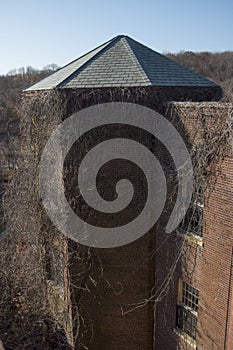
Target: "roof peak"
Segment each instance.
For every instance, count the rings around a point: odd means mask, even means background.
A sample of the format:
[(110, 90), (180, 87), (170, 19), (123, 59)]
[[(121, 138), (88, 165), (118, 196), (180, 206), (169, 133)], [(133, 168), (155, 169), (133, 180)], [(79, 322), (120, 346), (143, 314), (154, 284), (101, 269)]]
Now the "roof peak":
[[(117, 38), (124, 38), (129, 36), (124, 34), (120, 34), (114, 37)], [(113, 37), (113, 39), (114, 39), (114, 38)]]

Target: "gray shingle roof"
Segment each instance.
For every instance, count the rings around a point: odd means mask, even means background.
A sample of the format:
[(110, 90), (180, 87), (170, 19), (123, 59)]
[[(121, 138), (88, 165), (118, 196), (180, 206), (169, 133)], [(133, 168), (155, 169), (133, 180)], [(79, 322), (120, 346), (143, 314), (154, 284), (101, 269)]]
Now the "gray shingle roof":
[(95, 49), (60, 69), (48, 77), (28, 88), (24, 91), (44, 90), (56, 88), (86, 88), (109, 87), (115, 87), (120, 86), (124, 87), (155, 86), (181, 86), (204, 87), (210, 87), (217, 86), (215, 83), (203, 77), (189, 69), (180, 65), (174, 61), (156, 52), (127, 36), (120, 35), (103, 44)]

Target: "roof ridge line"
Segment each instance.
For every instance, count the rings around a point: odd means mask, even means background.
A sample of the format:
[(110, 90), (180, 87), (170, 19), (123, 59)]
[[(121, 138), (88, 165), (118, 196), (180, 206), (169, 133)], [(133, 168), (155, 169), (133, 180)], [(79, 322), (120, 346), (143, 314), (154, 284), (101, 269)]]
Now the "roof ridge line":
[[(115, 43), (119, 41), (120, 40), (122, 36), (118, 35), (112, 39), (100, 45), (96, 48), (90, 51), (77, 59), (77, 60), (91, 53), (93, 51), (94, 51), (102, 46), (104, 47), (89, 59), (80, 67), (74, 71), (74, 72), (64, 79), (58, 84), (57, 83), (56, 88), (58, 88), (62, 85), (68, 80), (72, 79), (72, 77), (78, 73), (78, 72), (83, 70), (87, 65), (91, 64), (93, 60), (95, 60), (98, 56), (104, 52)], [(75, 60), (70, 63), (70, 64), (75, 62), (76, 60)], [(62, 68), (64, 68), (63, 66)]]
[(108, 43), (109, 42), (113, 41), (115, 38), (115, 37), (99, 45), (95, 48), (94, 48), (91, 50), (85, 53), (72, 61), (61, 67), (56, 71), (60, 71), (58, 70), (65, 68), (70, 65), (74, 63), (74, 62), (79, 60), (86, 56), (92, 52), (96, 50), (102, 46)]
[(157, 51), (156, 51), (149, 46), (147, 46), (144, 44), (140, 42), (139, 42), (132, 38), (128, 36), (127, 36), (129, 39), (135, 42), (146, 49), (150, 50), (151, 51), (155, 54), (160, 55), (158, 56), (162, 57), (168, 61), (171, 61), (178, 66), (182, 68), (184, 68), (189, 71), (197, 75), (201, 78), (209, 81), (213, 83), (219, 85), (216, 83), (211, 79), (197, 72), (191, 68), (185, 66), (171, 58), (166, 56), (166, 54), (163, 54)]
[[(217, 85), (219, 85), (216, 83), (211, 79), (204, 76), (192, 69), (185, 66), (171, 58), (170, 58), (165, 55), (161, 53), (156, 51), (150, 47), (140, 42), (139, 42), (132, 38), (128, 36), (127, 37), (129, 40), (128, 44), (130, 47), (131, 49), (130, 41), (132, 41), (137, 44), (146, 49), (150, 51), (164, 59), (165, 59), (169, 62), (171, 62), (176, 65), (176, 66), (186, 70), (194, 74), (204, 80), (214, 84)], [(152, 85), (154, 85), (153, 84), (147, 74), (143, 66), (141, 64), (141, 67), (145, 73), (149, 80)], [(135, 53), (135, 57), (138, 61), (137, 55)], [(133, 52), (133, 49), (132, 50)]]
[(128, 36), (125, 36), (125, 39), (127, 40), (125, 40), (129, 48), (133, 54), (132, 57), (133, 55), (134, 60), (135, 60), (137, 65), (140, 69), (141, 70), (142, 70), (149, 83), (152, 85), (148, 75), (145, 71), (141, 64), (140, 63), (131, 46), (127, 39), (130, 39), (135, 41), (136, 43), (136, 41)]
[[(92, 52), (105, 45), (108, 46), (108, 42), (109, 44), (117, 38), (117, 36), (103, 43), (84, 54), (70, 62), (56, 70), (54, 73), (56, 73), (65, 68), (66, 68), (74, 63), (79, 60), (88, 55)], [(67, 76), (69, 77), (64, 78), (61, 82), (54, 86), (54, 88), (55, 88), (59, 87), (60, 83), (61, 85), (65, 80), (69, 78), (71, 76)], [(41, 82), (45, 80), (50, 77), (50, 75), (46, 77), (45, 77), (38, 82)], [(71, 74), (76, 73), (78, 69), (82, 67), (79, 67), (76, 71)], [(28, 88), (27, 88), (23, 90), (23, 92), (28, 90)], [(90, 58), (87, 62), (89, 62)], [(95, 56), (94, 54), (93, 58)], [(33, 84), (34, 85), (38, 83)], [(100, 51), (102, 51), (101, 49)]]

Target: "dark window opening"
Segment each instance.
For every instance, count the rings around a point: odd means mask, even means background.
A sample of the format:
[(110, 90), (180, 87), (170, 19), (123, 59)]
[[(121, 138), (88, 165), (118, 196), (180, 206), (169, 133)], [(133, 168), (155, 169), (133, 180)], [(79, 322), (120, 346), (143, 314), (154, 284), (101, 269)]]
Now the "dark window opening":
[(182, 233), (184, 233), (196, 235), (201, 237), (202, 236), (203, 218), (203, 206), (202, 206), (198, 204), (192, 204), (192, 205), (187, 211), (185, 217), (182, 221), (180, 225), (180, 229)]
[(176, 326), (180, 331), (185, 333), (194, 339), (196, 339), (197, 316), (198, 312), (199, 291), (195, 288), (189, 284), (181, 280), (179, 282), (178, 302), (177, 309), (177, 313)]

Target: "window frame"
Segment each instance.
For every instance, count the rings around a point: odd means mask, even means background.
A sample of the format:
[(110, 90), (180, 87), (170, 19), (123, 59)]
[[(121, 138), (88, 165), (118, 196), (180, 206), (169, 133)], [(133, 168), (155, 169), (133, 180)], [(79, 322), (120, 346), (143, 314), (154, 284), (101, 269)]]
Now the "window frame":
[(197, 190), (193, 193), (193, 197), (190, 205), (186, 212), (184, 217), (181, 222), (178, 228), (178, 232), (181, 234), (185, 234), (191, 236), (198, 237), (198, 239), (202, 239), (203, 235), (204, 210), (205, 202), (205, 192), (203, 186), (199, 186)]
[(179, 278), (178, 291), (177, 309), (176, 318), (176, 329), (180, 332), (186, 334), (194, 340), (196, 340), (197, 323), (198, 315), (198, 305), (200, 293), (198, 289), (195, 288), (190, 284), (186, 282)]

